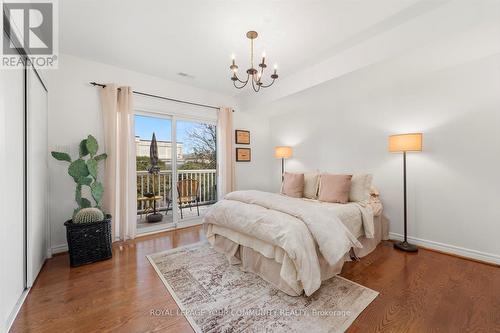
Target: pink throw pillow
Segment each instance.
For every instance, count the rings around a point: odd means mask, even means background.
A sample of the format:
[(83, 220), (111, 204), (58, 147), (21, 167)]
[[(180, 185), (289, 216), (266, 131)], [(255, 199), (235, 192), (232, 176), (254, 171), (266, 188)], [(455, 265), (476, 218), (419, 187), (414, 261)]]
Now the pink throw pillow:
[(304, 185), (304, 174), (298, 173), (291, 173), (285, 172), (284, 176), (281, 193), (288, 196), (293, 197), (299, 198), (303, 197)]
[(318, 200), (327, 202), (338, 203), (348, 203), (349, 199), (349, 194), (351, 185), (351, 181), (352, 175), (322, 174), (320, 178), (319, 196)]

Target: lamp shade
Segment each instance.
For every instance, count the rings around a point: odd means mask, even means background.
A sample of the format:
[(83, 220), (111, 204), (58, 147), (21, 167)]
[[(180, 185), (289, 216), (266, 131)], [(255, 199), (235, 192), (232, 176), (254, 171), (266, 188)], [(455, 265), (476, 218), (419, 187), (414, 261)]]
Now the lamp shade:
[(389, 152), (397, 152), (418, 151), (422, 151), (422, 133), (409, 133), (407, 134), (401, 134), (393, 135), (389, 136)]
[(279, 146), (275, 147), (275, 157), (278, 158), (288, 158), (292, 157), (292, 153), (293, 153), (292, 147), (288, 146)]

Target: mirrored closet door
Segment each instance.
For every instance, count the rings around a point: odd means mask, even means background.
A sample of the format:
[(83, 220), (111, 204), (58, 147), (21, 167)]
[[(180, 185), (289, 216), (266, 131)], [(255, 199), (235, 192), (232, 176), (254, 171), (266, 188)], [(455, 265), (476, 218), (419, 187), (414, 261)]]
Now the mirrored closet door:
[(31, 287), (40, 271), (45, 260), (49, 255), (48, 251), (50, 238), (48, 224), (48, 202), (49, 198), (48, 185), (48, 92), (44, 83), (33, 68), (29, 67), (26, 73), (26, 144), (26, 158), (27, 194), (26, 199), (27, 211), (27, 230), (26, 234), (27, 240), (27, 287)]

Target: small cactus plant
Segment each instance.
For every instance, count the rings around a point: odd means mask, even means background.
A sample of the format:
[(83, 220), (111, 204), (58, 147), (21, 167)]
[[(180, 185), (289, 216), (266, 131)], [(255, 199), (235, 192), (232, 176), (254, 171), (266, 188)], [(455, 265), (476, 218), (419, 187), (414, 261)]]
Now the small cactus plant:
[(74, 162), (68, 153), (51, 151), (52, 156), (59, 161), (64, 161), (69, 163), (68, 169), (68, 173), (74, 180), (76, 184), (75, 199), (78, 206), (73, 213), (73, 219), (81, 209), (92, 207), (92, 203), (89, 199), (82, 196), (82, 187), (85, 186), (89, 187), (91, 196), (95, 203), (95, 207), (99, 209), (101, 208), (101, 202), (103, 195), (104, 187), (97, 179), (98, 162), (106, 159), (108, 157), (105, 153), (98, 155), (97, 154), (99, 148), (97, 140), (92, 135), (88, 135), (88, 137), (80, 142), (79, 147), (79, 156)]
[(104, 215), (102, 211), (100, 209), (91, 207), (89, 208), (84, 208), (79, 210), (75, 215), (73, 219), (74, 224), (75, 223), (88, 223), (101, 221), (104, 219)]

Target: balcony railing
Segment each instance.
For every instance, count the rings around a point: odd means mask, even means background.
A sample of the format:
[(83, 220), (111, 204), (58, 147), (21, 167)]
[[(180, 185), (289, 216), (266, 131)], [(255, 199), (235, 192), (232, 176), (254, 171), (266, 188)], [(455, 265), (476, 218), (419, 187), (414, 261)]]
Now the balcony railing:
[[(199, 195), (200, 205), (207, 205), (215, 203), (217, 200), (216, 181), (216, 169), (206, 169), (204, 170), (177, 170), (178, 180), (191, 179), (198, 180), (200, 185)], [(172, 170), (161, 170), (158, 176), (155, 176), (155, 189), (154, 193), (162, 197), (162, 199), (157, 201), (157, 209), (161, 211), (172, 209)], [(152, 175), (145, 171), (137, 171), (137, 198), (145, 197), (145, 194), (153, 192), (153, 184)], [(137, 213), (142, 213), (144, 210), (143, 203), (138, 201)]]

